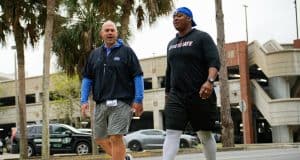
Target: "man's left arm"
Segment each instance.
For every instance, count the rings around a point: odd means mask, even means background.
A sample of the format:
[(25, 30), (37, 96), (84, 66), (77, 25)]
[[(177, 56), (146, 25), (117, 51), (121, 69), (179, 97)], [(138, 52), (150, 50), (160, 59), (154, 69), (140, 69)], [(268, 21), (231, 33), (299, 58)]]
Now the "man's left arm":
[(214, 88), (213, 87), (215, 79), (217, 78), (218, 72), (217, 68), (213, 67), (210, 67), (209, 70), (208, 78), (201, 87), (200, 90), (199, 94), (201, 98), (206, 99), (212, 94)]
[(138, 117), (142, 115), (143, 111), (143, 105), (144, 91), (143, 72), (141, 68), (141, 66), (137, 57), (132, 48), (128, 47), (128, 55), (129, 71), (130, 75), (132, 75), (134, 81), (135, 93), (133, 102), (131, 107), (135, 113), (135, 117), (136, 115)]
[(217, 47), (209, 34), (205, 33), (203, 36), (203, 45), (206, 61), (208, 65), (208, 75), (207, 79), (201, 87), (199, 93), (201, 98), (206, 99), (210, 96), (213, 91), (213, 84), (218, 75), (218, 71), (220, 67), (220, 63), (219, 54)]
[(144, 86), (143, 77), (142, 75), (138, 75), (134, 77), (135, 95), (134, 101), (132, 105), (132, 107), (135, 112), (135, 116), (140, 117), (142, 115), (143, 111), (143, 106), (144, 90)]

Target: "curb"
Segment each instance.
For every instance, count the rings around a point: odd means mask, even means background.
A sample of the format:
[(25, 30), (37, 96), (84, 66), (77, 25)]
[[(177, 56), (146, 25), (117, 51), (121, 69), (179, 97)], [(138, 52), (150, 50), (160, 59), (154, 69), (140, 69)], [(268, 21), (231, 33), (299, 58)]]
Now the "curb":
[[(237, 151), (246, 150), (244, 151), (251, 150), (261, 150), (266, 149), (293, 148), (300, 148), (300, 143), (266, 143), (262, 144), (239, 144), (234, 147), (230, 147), (222, 148), (224, 147), (217, 148), (217, 152), (233, 151)], [(162, 154), (162, 149), (159, 149), (155, 150), (149, 150), (141, 152), (131, 152), (129, 153), (133, 155), (132, 156), (137, 158), (142, 157), (161, 156)], [(180, 149), (178, 152), (178, 154), (200, 153), (202, 153), (202, 148), (183, 148), (185, 149)]]
[[(217, 152), (235, 151), (239, 151), (243, 150), (247, 151), (248, 150), (261, 150), (265, 149), (294, 148), (300, 148), (300, 143), (267, 143), (263, 144), (238, 144), (234, 147), (227, 147), (225, 148), (221, 147), (217, 148)], [(71, 160), (69, 159), (76, 160), (110, 160), (111, 158), (107, 155), (103, 153), (99, 154), (101, 155), (84, 155), (80, 156), (76, 155), (50, 156), (51, 158), (49, 159), (54, 160)], [(155, 149), (153, 150), (147, 150), (140, 152), (129, 152), (134, 158), (149, 157), (161, 156), (162, 154), (162, 149)], [(202, 153), (202, 149), (201, 147), (197, 148), (181, 148), (178, 152), (178, 154), (200, 153)], [(39, 157), (34, 157), (29, 159), (41, 159), (40, 155)], [(18, 160), (15, 158), (13, 159), (5, 159), (8, 160)]]

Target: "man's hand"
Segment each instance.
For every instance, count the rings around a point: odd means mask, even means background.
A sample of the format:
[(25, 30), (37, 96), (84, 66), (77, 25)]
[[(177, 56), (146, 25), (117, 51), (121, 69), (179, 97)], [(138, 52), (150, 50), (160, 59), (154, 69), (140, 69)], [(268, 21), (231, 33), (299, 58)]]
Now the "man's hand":
[(207, 99), (211, 94), (213, 90), (213, 84), (209, 83), (211, 82), (206, 81), (201, 87), (199, 94), (202, 99)]
[(143, 104), (141, 103), (135, 103), (135, 101), (132, 105), (132, 108), (134, 112), (136, 117), (140, 117), (142, 115), (143, 111)]
[(89, 104), (87, 103), (85, 103), (81, 105), (81, 114), (83, 118), (86, 118), (87, 116), (87, 114), (86, 114), (89, 110)]

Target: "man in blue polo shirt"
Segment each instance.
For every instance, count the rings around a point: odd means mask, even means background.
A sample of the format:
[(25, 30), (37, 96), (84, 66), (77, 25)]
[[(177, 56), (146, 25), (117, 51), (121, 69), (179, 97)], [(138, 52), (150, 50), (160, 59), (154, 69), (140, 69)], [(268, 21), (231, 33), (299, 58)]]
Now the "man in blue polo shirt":
[(122, 136), (128, 132), (129, 127), (133, 112), (135, 112), (135, 116), (141, 116), (143, 109), (143, 94), (144, 90), (143, 83), (143, 73), (137, 57), (134, 52), (130, 47), (123, 44), (122, 40), (117, 38), (118, 34), (116, 26), (112, 21), (106, 21), (102, 26), (100, 33), (101, 37), (104, 41), (103, 45), (93, 50), (88, 59), (85, 67), (83, 71), (83, 77), (81, 91), (81, 111), (84, 117), (87, 109), (88, 111), (88, 96), (92, 88), (93, 98), (96, 103), (96, 106), (94, 112), (94, 126), (96, 143), (102, 147), (107, 154), (111, 155), (113, 160), (124, 160), (124, 156), (128, 160), (132, 159), (126, 154), (126, 149)]

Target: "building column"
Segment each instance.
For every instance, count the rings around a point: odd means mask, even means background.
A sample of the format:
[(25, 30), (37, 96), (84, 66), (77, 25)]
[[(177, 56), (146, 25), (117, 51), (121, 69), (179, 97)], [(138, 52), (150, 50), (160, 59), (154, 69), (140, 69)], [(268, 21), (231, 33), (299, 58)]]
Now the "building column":
[(159, 111), (161, 110), (155, 109), (153, 111), (153, 117), (154, 125), (154, 129), (163, 129), (163, 119), (162, 112)]
[(273, 143), (289, 143), (293, 142), (293, 134), (291, 129), (286, 125), (281, 125), (283, 126), (272, 126), (272, 135)]
[(284, 98), (290, 98), (290, 87), (289, 83), (287, 79), (283, 77), (271, 77), (273, 78), (269, 78), (270, 94), (273, 96), (271, 97), (275, 99)]
[[(153, 119), (154, 129), (163, 129), (163, 119), (162, 114), (159, 109), (158, 104), (158, 100), (155, 95), (154, 97), (153, 95)], [(157, 73), (156, 62), (154, 58), (152, 64), (152, 89), (157, 89), (161, 87), (159, 78), (158, 77), (156, 73)]]
[[(269, 93), (273, 96), (271, 97), (275, 99), (284, 98), (290, 98), (290, 86), (289, 82), (286, 78), (282, 77), (273, 77), (269, 79), (270, 92)], [(288, 143), (293, 142), (293, 131), (286, 125), (282, 125), (280, 126), (272, 126), (272, 134), (273, 142), (276, 143)]]
[(158, 79), (159, 78), (155, 75), (153, 75), (152, 78), (152, 89), (158, 89), (160, 86)]
[(35, 94), (35, 103), (40, 103), (41, 101), (41, 97), (39, 92), (38, 92), (36, 93)]
[(239, 42), (241, 43), (237, 43), (237, 48), (239, 48), (239, 60), (240, 80), (241, 100), (241, 102), (240, 102), (243, 106), (242, 116), (243, 126), (243, 136), (244, 144), (250, 144), (255, 142), (254, 137), (254, 127), (252, 110), (253, 110), (250, 87), (249, 69), (248, 60), (248, 52), (247, 42)]
[(157, 59), (153, 58), (152, 65), (152, 89), (157, 89), (161, 87), (157, 76), (157, 68), (156, 65), (157, 67), (156, 61), (156, 60)]

